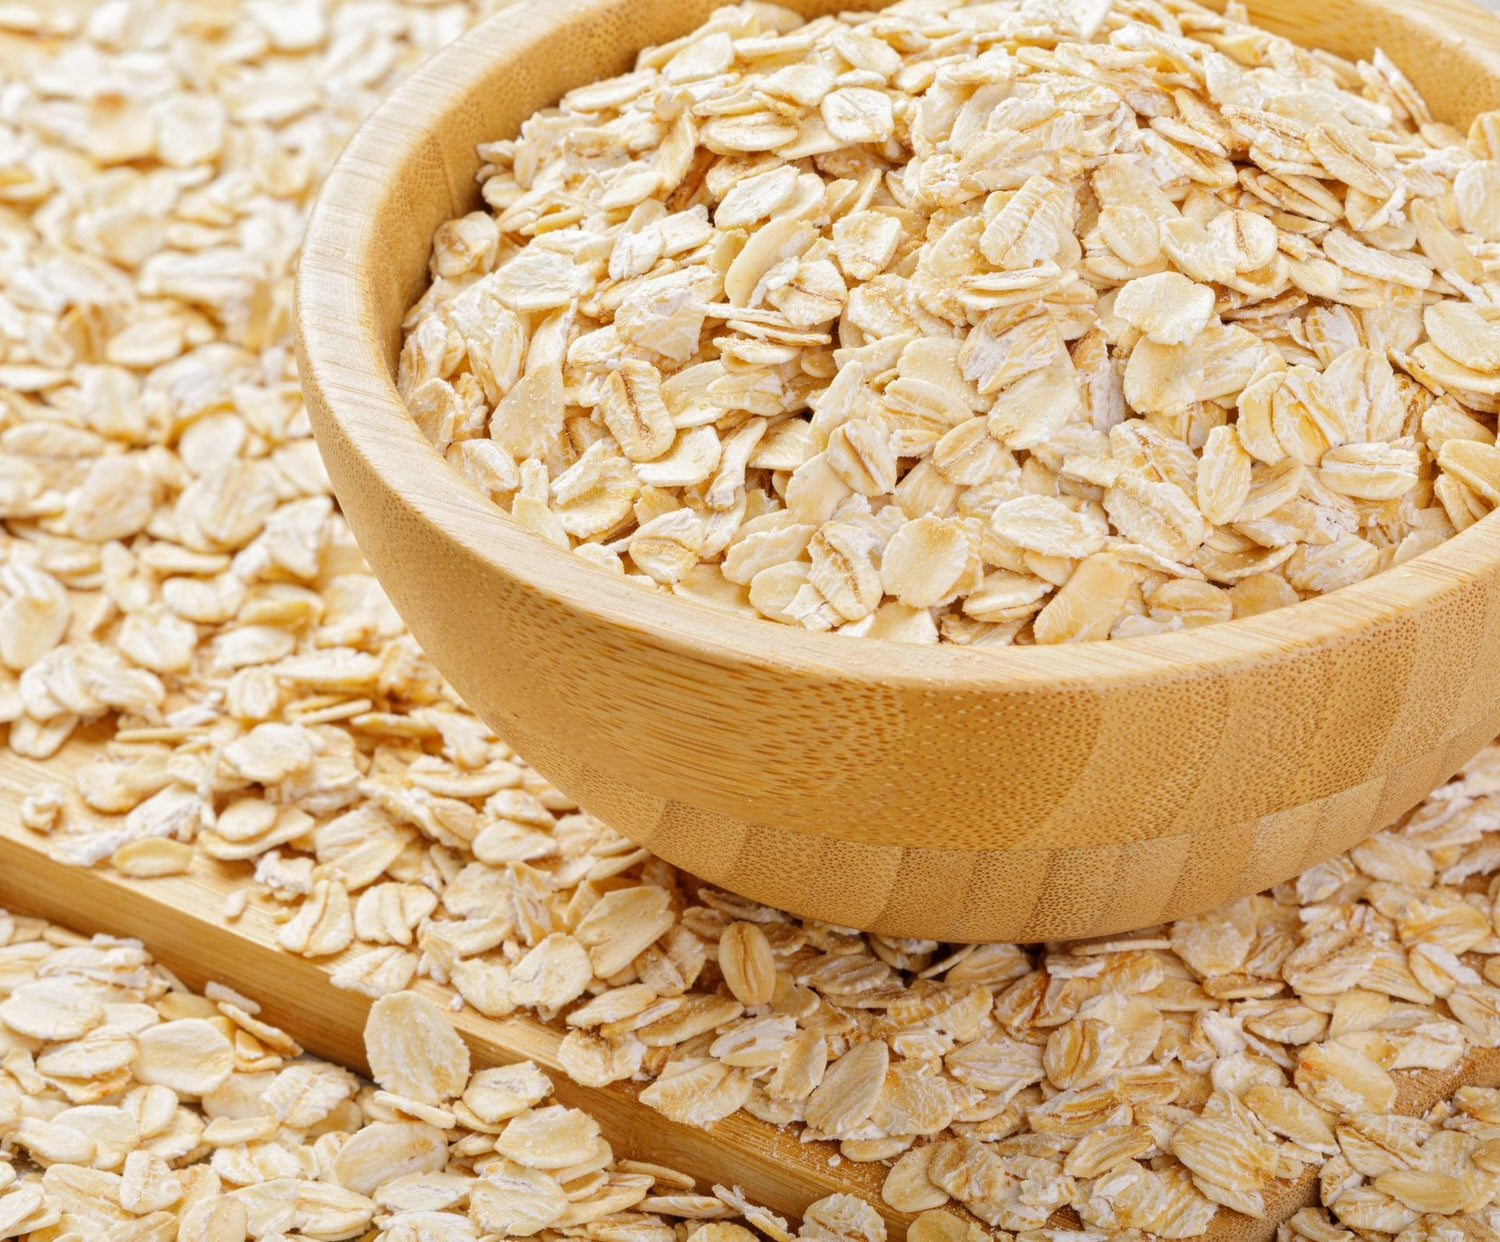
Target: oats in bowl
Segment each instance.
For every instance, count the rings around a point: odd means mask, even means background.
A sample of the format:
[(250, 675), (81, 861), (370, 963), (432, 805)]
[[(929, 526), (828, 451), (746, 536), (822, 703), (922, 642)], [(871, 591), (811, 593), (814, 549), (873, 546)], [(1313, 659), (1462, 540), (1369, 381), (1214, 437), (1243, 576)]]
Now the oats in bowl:
[(481, 153), (484, 210), (446, 223), (434, 241), (431, 287), (409, 316), (399, 386), (419, 424), (458, 472), (536, 534), (645, 585), (801, 627), (930, 643), (1053, 643), (1141, 635), (1256, 614), (1349, 585), (1435, 546), (1500, 501), (1493, 414), (1500, 389), (1500, 321), (1490, 269), (1500, 222), (1500, 113), (1479, 116), (1467, 136), (1432, 120), (1419, 94), (1388, 58), (1356, 64), (1185, 2), (1066, 0), (1022, 4), (905, 0), (885, 10), (813, 20), (754, 2), (720, 10), (692, 35), (640, 53), (635, 72), (575, 90)]

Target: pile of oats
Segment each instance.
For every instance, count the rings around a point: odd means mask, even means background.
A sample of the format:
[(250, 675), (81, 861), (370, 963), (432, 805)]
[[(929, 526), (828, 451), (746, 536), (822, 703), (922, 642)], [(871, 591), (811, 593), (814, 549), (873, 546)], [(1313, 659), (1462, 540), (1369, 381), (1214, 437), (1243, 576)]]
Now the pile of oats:
[[(703, 1126), (740, 1111), (836, 1141), (842, 1159), (883, 1163), (887, 1203), (911, 1212), (962, 1202), (993, 1227), (1024, 1232), (1061, 1220), (1092, 1232), (1196, 1236), (1266, 1209), (1290, 1180), (1326, 1171), (1322, 1210), (1297, 1217), (1298, 1236), (1426, 1239), (1498, 1228), (1489, 1095), (1468, 1091), (1417, 1126), (1386, 1116), (1410, 1070), (1452, 1070), (1477, 1050), (1500, 1047), (1500, 751), (1488, 751), (1401, 826), (1281, 887), (1218, 912), (1103, 943), (959, 946), (868, 936), (791, 917), (703, 886), (581, 813), (460, 705), (402, 629), (332, 506), (301, 408), (286, 334), (292, 264), (310, 194), (358, 118), (413, 58), (474, 20), (474, 7), (372, 0), (195, 0), (65, 5), (11, 0), (0, 7), (0, 699), (12, 751), (53, 763), (58, 781), (31, 790), (22, 818), (58, 859), (150, 877), (213, 859), (244, 876), (229, 917), (251, 902), (276, 912), (284, 947), (327, 963), (337, 984), (380, 998), (432, 979), (482, 1015), (532, 1014), (561, 1033), (566, 1072), (588, 1086), (635, 1079), (651, 1107)], [(189, 999), (129, 948), (85, 949), (17, 920), (0, 945), (0, 1087), (49, 1124), (66, 1107), (125, 1107), (67, 1095), (140, 1075), (139, 1022), (194, 1020), (209, 1024), (258, 1075), (296, 1054), (245, 1016)], [(415, 1074), (401, 1059), (410, 1039), (378, 1040), (372, 1058), (387, 1096), (351, 1087), (323, 1116), (442, 1128), (449, 1111), (478, 1146), (493, 1136), (444, 1098), (463, 1081), (455, 1060)], [(75, 1035), (10, 1027), (32, 997), (109, 986), (94, 954), (128, 957), (143, 999), (99, 1001), (101, 1018)], [(292, 1148), (226, 1124), (238, 1189), (323, 1169), (312, 1121)], [(191, 1039), (148, 1037), (146, 1067), (192, 1058), (194, 1080), (169, 1087), (180, 1100), (222, 1068)], [(430, 1012), (402, 999), (379, 1012), (451, 1045)], [(829, 1211), (820, 1242), (853, 1236), (864, 1213), (847, 1203)], [(924, 1226), (918, 1242), (960, 1242), (964, 1227), (945, 1214)], [(1395, 1125), (1388, 1157), (1370, 1153), (1383, 1124)], [(596, 1242), (634, 1242), (634, 1232), (594, 1228)], [(42, 1063), (47, 1041), (86, 1045)], [(62, 749), (81, 725), (92, 744)]]
[[(886, 1242), (885, 1223), (868, 1203), (837, 1193), (809, 1206), (799, 1231), (728, 1186), (699, 1193), (692, 1178), (662, 1165), (617, 1158), (593, 1117), (552, 1100), (552, 1082), (532, 1063), (473, 1069), (468, 1051), (437, 1005), (406, 991), (374, 1004), (364, 1036), (374, 1083), (302, 1052), (288, 1036), (259, 1019), (257, 1002), (211, 983), (203, 996), (188, 991), (132, 940), (84, 939), (57, 927), (0, 913), (0, 1238), (126, 1242), (337, 1242), (464, 1242), (535, 1236), (613, 1242), (754, 1242), (761, 1234), (775, 1242)], [(930, 1242), (964, 1242), (957, 1221), (922, 1224)]]
[(721, 8), (697, 32), (639, 55), (635, 72), (578, 89), (481, 152), (484, 210), (445, 224), (434, 242), (431, 289), (410, 313), (399, 386), (414, 416), (454, 469), (526, 528), (639, 585), (807, 629), (930, 643), (1055, 643), (1150, 634), (1260, 613), (1356, 583), (1439, 544), (1500, 502), (1493, 416), (1499, 391), (1500, 113), (1479, 116), (1467, 136), (1433, 120), (1417, 91), (1384, 55), (1356, 65), (1183, 0), (903, 0), (884, 10), (802, 22), (770, 3)]

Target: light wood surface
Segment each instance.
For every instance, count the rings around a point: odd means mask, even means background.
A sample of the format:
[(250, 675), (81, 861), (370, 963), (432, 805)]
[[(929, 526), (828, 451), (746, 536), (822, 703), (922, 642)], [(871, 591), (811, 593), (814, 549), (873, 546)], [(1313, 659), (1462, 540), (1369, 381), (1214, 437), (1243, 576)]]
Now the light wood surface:
[[(1184, 634), (1059, 649), (918, 648), (802, 632), (639, 591), (524, 532), (452, 474), (406, 414), (390, 380), (404, 312), (424, 285), (430, 237), (439, 223), (475, 205), (476, 142), (512, 133), (523, 118), (573, 86), (626, 69), (636, 48), (680, 35), (702, 20), (715, 0), (523, 0), (428, 63), (358, 132), (314, 213), (300, 269), (298, 332), (308, 407), (340, 501), (369, 560), (417, 638), (469, 704), (551, 780), (627, 835), (714, 883), (805, 915), (880, 932), (955, 940), (1034, 940), (1110, 932), (1198, 910), (1285, 878), (1343, 849), (1412, 806), (1500, 727), (1500, 518), (1485, 519), (1439, 549), (1362, 585), (1273, 614)], [(1260, 0), (1250, 12), (1271, 27), (1348, 54), (1367, 54), (1378, 40), (1453, 122), (1500, 103), (1500, 23), (1461, 0)], [(847, 0), (793, 0), (808, 15), (848, 6)]]
[[(224, 864), (200, 856), (189, 875), (134, 881), (105, 870), (71, 868), (48, 857), (46, 838), (18, 826), (20, 798), (37, 783), (61, 781), (98, 752), (90, 743), (76, 743), (43, 764), (0, 751), (0, 908), (43, 916), (80, 932), (134, 936), (188, 985), (198, 989), (211, 980), (230, 986), (261, 1002), (265, 1019), (284, 1029), (312, 1053), (367, 1073), (362, 1034), (369, 998), (334, 988), (328, 978), (343, 956), (313, 961), (284, 953), (276, 946), (272, 906), (256, 902), (234, 923), (221, 917), (228, 893), (249, 880), (251, 864)], [(833, 1192), (855, 1193), (878, 1207), (899, 1242), (911, 1217), (880, 1202), (885, 1167), (838, 1160), (836, 1144), (799, 1142), (796, 1135), (738, 1113), (706, 1131), (675, 1124), (638, 1102), (639, 1085), (624, 1083), (597, 1090), (572, 1084), (558, 1066), (559, 1031), (528, 1018), (490, 1020), (467, 1009), (453, 1013), (453, 1022), (470, 1046), (476, 1068), (530, 1058), (550, 1070), (559, 1098), (594, 1115), (619, 1156), (658, 1161), (692, 1174), (705, 1188), (717, 1183), (744, 1187), (756, 1201), (795, 1219), (812, 1202)], [(1399, 1091), (1396, 1112), (1420, 1116), (1460, 1085), (1500, 1086), (1500, 1050), (1479, 1050), (1451, 1073), (1395, 1071)], [(1280, 1183), (1267, 1198), (1268, 1215), (1261, 1221), (1221, 1209), (1203, 1242), (1269, 1242), (1277, 1223), (1316, 1199), (1316, 1178), (1311, 1172), (1293, 1182)], [(425, 980), (416, 986), (446, 1008), (453, 993)], [(1070, 1212), (1063, 1212), (1053, 1223), (1077, 1228)]]

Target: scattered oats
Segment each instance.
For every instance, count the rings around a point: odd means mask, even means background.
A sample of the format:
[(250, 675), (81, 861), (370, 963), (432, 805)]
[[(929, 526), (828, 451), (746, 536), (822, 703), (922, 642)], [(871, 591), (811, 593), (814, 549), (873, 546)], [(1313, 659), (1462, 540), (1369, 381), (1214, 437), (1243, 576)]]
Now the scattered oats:
[[(10, 1156), (0, 1163), (0, 1237), (94, 1238), (220, 1242), (258, 1238), (336, 1239), (379, 1236), (392, 1242), (475, 1242), (481, 1236), (521, 1237), (601, 1223), (602, 1237), (658, 1242), (684, 1234), (678, 1221), (708, 1221), (705, 1242), (751, 1242), (750, 1224), (778, 1242), (791, 1242), (785, 1222), (736, 1192), (694, 1193), (693, 1178), (659, 1166), (616, 1160), (593, 1117), (550, 1100), (553, 1085), (531, 1061), (469, 1073), (463, 1046), (439, 1009), (407, 992), (373, 1005), (365, 1036), (374, 1062), (391, 1053), (393, 1027), (404, 1058), (443, 1048), (450, 1111), (372, 1088), (339, 1066), (302, 1056), (286, 1035), (260, 1025), (265, 1040), (291, 1057), (236, 1064), (219, 1019), (172, 1016), (225, 1009), (247, 1022), (258, 1003), (218, 984), (203, 998), (184, 991), (132, 941), (84, 940), (60, 929), (0, 913), (0, 957), (12, 995), (40, 982), (90, 980), (108, 1020), (82, 1039), (35, 1036), (36, 1060), (16, 1045), (5, 1057), (8, 1087), (0, 1090), (0, 1129)], [(809, 1206), (800, 1236), (825, 1242), (885, 1242), (884, 1224), (871, 1206), (849, 1195), (835, 1195)], [(80, 1044), (104, 1046), (111, 1030), (126, 1044), (123, 1058), (86, 1064)], [(79, 1085), (101, 1075), (99, 1102), (77, 1103)]]

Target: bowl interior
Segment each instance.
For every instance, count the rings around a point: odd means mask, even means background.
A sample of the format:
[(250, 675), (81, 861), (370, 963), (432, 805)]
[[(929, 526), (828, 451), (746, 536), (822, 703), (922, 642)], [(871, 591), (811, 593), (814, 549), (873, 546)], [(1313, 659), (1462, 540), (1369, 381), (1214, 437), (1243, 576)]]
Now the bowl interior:
[[(1069, 647), (977, 650), (947, 644), (917, 648), (873, 639), (859, 642), (718, 612), (694, 601), (642, 592), (531, 536), (451, 472), (405, 411), (392, 383), (405, 313), (426, 286), (431, 237), (440, 224), (479, 205), (477, 144), (516, 132), (523, 119), (572, 88), (630, 68), (638, 48), (672, 39), (696, 27), (716, 6), (715, 0), (520, 0), (442, 52), (409, 79), (356, 135), (326, 186), (310, 224), (299, 289), (299, 336), (312, 381), (340, 398), (330, 409), (355, 451), (399, 495), (454, 543), (574, 609), (647, 634), (664, 646), (710, 652), (724, 661), (914, 686), (1130, 685), (1285, 653), (1289, 644), (1319, 644), (1428, 603), (1474, 567), (1500, 557), (1500, 519), (1487, 518), (1432, 552), (1351, 588), (1266, 615), (1193, 631)], [(1424, 91), (1440, 118), (1463, 125), (1477, 112), (1500, 105), (1500, 23), (1459, 0), (1400, 5), (1393, 0), (1327, 0), (1317, 5), (1261, 0), (1248, 5), (1253, 18), (1277, 33), (1354, 57), (1383, 47)], [(881, 0), (791, 0), (790, 6), (809, 17), (836, 11), (884, 7)], [(358, 255), (379, 255), (378, 263), (350, 263)]]

